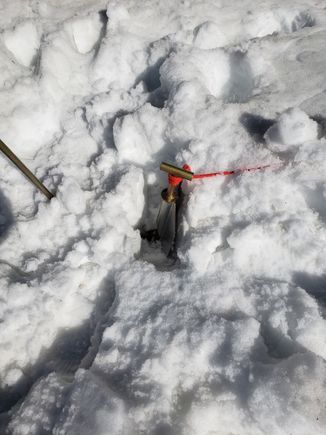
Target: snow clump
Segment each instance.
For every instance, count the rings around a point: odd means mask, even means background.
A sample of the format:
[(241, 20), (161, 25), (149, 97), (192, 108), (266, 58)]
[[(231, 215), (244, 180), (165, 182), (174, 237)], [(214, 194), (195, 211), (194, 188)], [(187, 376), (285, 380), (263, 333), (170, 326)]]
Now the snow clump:
[(277, 152), (286, 151), (293, 146), (303, 144), (310, 141), (316, 140), (318, 135), (318, 124), (313, 120), (303, 111), (297, 108), (290, 108), (282, 113), (278, 118), (276, 123), (267, 130), (265, 136), (266, 141), (270, 149)]

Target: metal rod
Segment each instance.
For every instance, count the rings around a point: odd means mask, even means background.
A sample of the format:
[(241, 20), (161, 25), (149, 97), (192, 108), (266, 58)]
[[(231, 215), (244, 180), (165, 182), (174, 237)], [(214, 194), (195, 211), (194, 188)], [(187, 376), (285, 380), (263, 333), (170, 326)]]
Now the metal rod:
[(185, 170), (172, 165), (165, 162), (162, 162), (160, 166), (160, 168), (161, 170), (166, 172), (177, 177), (178, 177), (191, 181), (193, 178), (194, 173), (190, 171)]
[(37, 187), (50, 201), (54, 196), (43, 184), (24, 164), (9, 148), (0, 138), (0, 149), (17, 168)]
[(178, 197), (177, 192), (177, 188), (178, 186), (171, 185), (169, 184), (167, 189), (164, 189), (161, 193), (162, 198), (165, 202), (169, 203), (176, 202), (176, 201)]

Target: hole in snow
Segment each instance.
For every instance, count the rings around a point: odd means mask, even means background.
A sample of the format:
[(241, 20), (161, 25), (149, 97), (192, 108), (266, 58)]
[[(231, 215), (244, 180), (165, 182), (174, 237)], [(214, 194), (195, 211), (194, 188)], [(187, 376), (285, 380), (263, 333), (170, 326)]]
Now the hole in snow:
[(267, 131), (276, 121), (271, 119), (266, 119), (259, 115), (252, 114), (245, 111), (241, 116), (239, 120), (248, 133), (256, 142), (261, 143), (265, 142), (264, 136)]
[(100, 19), (101, 23), (102, 21), (103, 26), (105, 26), (106, 27), (108, 22), (108, 18), (106, 9), (103, 9), (98, 12)]
[(3, 195), (0, 190), (0, 241), (6, 236), (10, 228), (13, 223), (13, 216), (11, 210), (10, 204), (9, 202), (4, 195)]
[(326, 319), (326, 275), (317, 276), (309, 274), (305, 272), (296, 272), (293, 276), (293, 280), (296, 285), (303, 289), (315, 299), (319, 303), (321, 315)]
[(230, 72), (230, 77), (228, 82), (223, 92), (224, 96), (224, 102), (229, 103), (244, 103), (248, 101), (253, 94), (254, 86), (254, 80), (252, 70), (246, 54), (241, 51), (230, 52), (229, 58)]
[(326, 137), (326, 118), (321, 115), (317, 115), (319, 114), (309, 117), (316, 122), (317, 122), (318, 126), (318, 139), (320, 139), (324, 137)]
[(148, 91), (151, 92), (157, 89), (161, 86), (159, 70), (165, 59), (166, 58), (160, 58), (155, 64), (148, 67), (145, 71), (139, 78), (141, 80), (145, 83), (146, 86)]
[[(326, 223), (326, 184), (322, 183), (317, 183), (314, 189), (306, 187), (304, 191), (305, 200), (308, 206), (318, 214), (322, 222)], [(326, 296), (325, 299), (326, 301)]]
[(167, 99), (167, 95), (163, 92), (162, 88), (159, 88), (149, 94), (149, 98), (148, 99), (149, 103), (153, 106), (160, 109), (164, 108), (165, 103)]
[(163, 108), (167, 97), (161, 86), (160, 72), (160, 68), (166, 59), (166, 56), (162, 56), (152, 65), (148, 66), (137, 78), (135, 85), (136, 86), (141, 82), (143, 82), (149, 94), (148, 100), (152, 106), (159, 108)]
[(289, 20), (284, 19), (281, 24), (282, 24), (282, 30), (288, 33), (293, 33), (301, 29), (308, 27), (312, 27), (316, 24), (314, 19), (308, 11), (303, 11), (299, 13), (295, 16), (295, 17), (288, 21)]
[(263, 339), (268, 355), (273, 358), (280, 359), (286, 359), (290, 357), (294, 354), (302, 351), (301, 346), (296, 343), (286, 336), (281, 333), (276, 329), (272, 328), (270, 325), (263, 323), (260, 329), (260, 334)]

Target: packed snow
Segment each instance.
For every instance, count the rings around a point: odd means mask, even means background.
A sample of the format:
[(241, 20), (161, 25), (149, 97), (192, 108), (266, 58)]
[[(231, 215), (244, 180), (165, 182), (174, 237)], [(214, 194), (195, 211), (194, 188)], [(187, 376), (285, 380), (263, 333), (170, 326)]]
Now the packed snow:
[[(22, 0), (0, 1), (0, 137), (56, 196), (48, 202), (4, 156), (0, 157), (0, 433), (18, 435), (264, 435), (322, 435), (326, 433), (326, 259), (326, 10), (324, 1), (254, 0), (49, 0), (45, 2)], [(263, 170), (184, 183), (176, 259), (165, 257), (158, 242), (141, 239), (144, 231), (155, 229), (162, 191), (168, 181), (166, 175), (158, 170), (161, 160), (178, 165), (188, 164), (195, 173), (270, 165)]]

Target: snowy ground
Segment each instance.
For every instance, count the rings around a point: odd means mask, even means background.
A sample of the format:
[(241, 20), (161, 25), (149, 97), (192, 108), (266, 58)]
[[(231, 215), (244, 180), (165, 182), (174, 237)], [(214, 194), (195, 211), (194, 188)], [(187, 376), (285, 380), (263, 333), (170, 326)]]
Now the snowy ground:
[[(326, 259), (326, 10), (324, 1), (254, 0), (86, 0), (0, 0), (0, 136), (57, 196), (50, 203), (26, 181), (4, 157), (0, 158), (0, 433), (19, 435), (134, 435), (138, 434), (169, 435), (317, 435), (326, 434)], [(270, 170), (183, 184), (187, 199), (183, 205), (177, 263), (166, 259), (158, 246), (140, 238), (141, 229), (153, 229), (166, 176), (158, 170), (162, 160), (178, 164), (188, 163), (196, 173), (267, 164), (276, 165)]]

